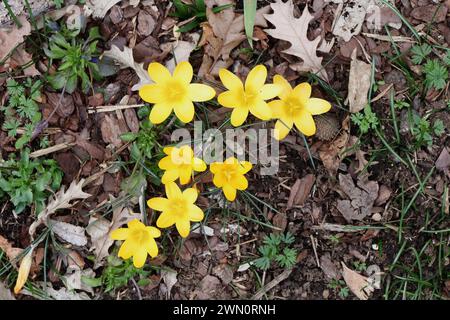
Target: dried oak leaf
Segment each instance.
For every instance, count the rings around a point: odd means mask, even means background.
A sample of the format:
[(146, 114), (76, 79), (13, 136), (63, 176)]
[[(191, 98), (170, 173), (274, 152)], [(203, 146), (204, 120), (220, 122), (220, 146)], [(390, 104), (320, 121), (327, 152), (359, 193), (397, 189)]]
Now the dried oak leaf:
[(348, 96), (347, 100), (349, 104), (350, 110), (351, 113), (355, 113), (360, 111), (364, 109), (368, 102), (368, 93), (370, 89), (371, 81), (371, 65), (362, 61), (358, 60), (356, 56), (358, 50), (355, 48), (352, 54), (352, 61), (350, 66), (350, 70), (348, 86)]
[(65, 222), (48, 219), (48, 225), (50, 226), (52, 231), (62, 239), (67, 242), (77, 246), (81, 247), (86, 245), (88, 241), (85, 232), (85, 228), (78, 226), (73, 225)]
[(345, 281), (348, 286), (353, 293), (361, 300), (366, 300), (370, 297), (374, 290), (367, 277), (361, 275), (354, 271), (350, 269), (341, 261), (343, 267), (342, 274)]
[(20, 16), (19, 20), (23, 27), (19, 28), (15, 25), (11, 28), (0, 28), (0, 61), (3, 61), (11, 51), (24, 41), (24, 37), (31, 33), (31, 25), (24, 16)]
[(91, 13), (94, 18), (104, 18), (104, 17), (109, 10), (116, 4), (122, 0), (87, 0), (84, 8), (85, 10), (86, 16), (89, 16)]
[(292, 0), (285, 2), (281, 0), (277, 0), (277, 2), (270, 4), (273, 10), (273, 14), (264, 14), (265, 18), (275, 26), (275, 29), (265, 29), (266, 33), (275, 38), (287, 41), (291, 43), (291, 47), (282, 52), (299, 57), (303, 60), (302, 71), (309, 71), (317, 73), (327, 80), (328, 78), (326, 71), (322, 66), (322, 57), (317, 56), (318, 47), (322, 39), (319, 35), (312, 41), (308, 39), (307, 34), (309, 23), (313, 20), (313, 16), (311, 15), (306, 6), (300, 18), (294, 18), (294, 6)]
[(138, 90), (142, 85), (147, 84), (152, 82), (147, 71), (143, 68), (143, 63), (139, 63), (135, 62), (132, 49), (128, 47), (124, 47), (122, 52), (116, 45), (112, 45), (110, 50), (104, 52), (104, 56), (114, 59), (120, 66), (120, 68), (132, 68), (136, 73), (140, 79), (139, 83), (134, 85), (131, 90), (135, 91)]

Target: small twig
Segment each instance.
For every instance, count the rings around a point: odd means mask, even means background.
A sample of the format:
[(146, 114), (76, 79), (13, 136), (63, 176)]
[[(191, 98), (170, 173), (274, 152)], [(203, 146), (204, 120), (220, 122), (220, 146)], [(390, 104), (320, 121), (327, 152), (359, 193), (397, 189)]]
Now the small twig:
[(262, 288), (250, 299), (253, 300), (257, 300), (261, 299), (262, 296), (281, 282), (288, 278), (291, 273), (292, 273), (293, 269), (291, 268), (292, 269), (287, 269), (285, 270)]
[(321, 265), (320, 267), (320, 262), (318, 257), (316, 245), (316, 241), (314, 237), (312, 236), (314, 235), (310, 235), (311, 240), (313, 249), (315, 256), (317, 265), (320, 269)]
[(139, 300), (143, 300), (141, 292), (139, 287), (134, 278), (131, 278), (131, 281), (135, 287), (138, 297)]
[(30, 157), (33, 158), (37, 158), (41, 156), (49, 154), (55, 152), (63, 150), (67, 148), (70, 148), (76, 145), (76, 143), (60, 143), (62, 144), (57, 144), (53, 146), (35, 151), (31, 153), (30, 152)]
[(88, 107), (87, 109), (89, 114), (96, 113), (110, 112), (118, 110), (128, 109), (133, 108), (138, 108), (143, 107), (146, 105), (144, 104), (134, 104), (132, 105), (110, 105), (94, 107)]

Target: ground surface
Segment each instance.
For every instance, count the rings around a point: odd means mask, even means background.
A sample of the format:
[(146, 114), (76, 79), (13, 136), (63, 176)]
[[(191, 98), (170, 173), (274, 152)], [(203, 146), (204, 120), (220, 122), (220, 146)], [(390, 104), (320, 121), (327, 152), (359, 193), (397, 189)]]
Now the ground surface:
[[(132, 68), (124, 68), (93, 82), (86, 93), (79, 88), (59, 101), (61, 90), (53, 90), (45, 81), (38, 104), (44, 120), (49, 117), (48, 127), (41, 131), (38, 138), (26, 144), (33, 151), (41, 150), (39, 139), (47, 136), (50, 146), (65, 144), (60, 150), (41, 156), (56, 161), (64, 174), (62, 184), (68, 187), (72, 181), (90, 180), (82, 190), (92, 196), (56, 214), (51, 218), (82, 228), (88, 243), (78, 246), (48, 231), (36, 250), (26, 293), (15, 297), (40, 296), (31, 289), (50, 287), (66, 297), (104, 299), (246, 299), (254, 297), (265, 299), (357, 299), (353, 288), (373, 280), (376, 288), (367, 295), (371, 299), (447, 299), (450, 290), (449, 269), (449, 242), (450, 116), (448, 68), (444, 87), (427, 86), (425, 59), (444, 60), (450, 41), (450, 3), (422, 0), (394, 1), (399, 14), (386, 7), (381, 9), (381, 30), (370, 28), (366, 14), (360, 29), (348, 24), (352, 32), (347, 42), (333, 30), (341, 1), (316, 1), (294, 1), (294, 13), (297, 18), (307, 6), (313, 17), (308, 30), (309, 40), (319, 36), (333, 45), (320, 55), (328, 80), (320, 80), (312, 73), (299, 72), (300, 57), (283, 53), (290, 43), (271, 36), (264, 30), (274, 28), (269, 22), (256, 23), (252, 50), (244, 35), (225, 60), (222, 55), (217, 60), (243, 79), (254, 64), (267, 65), (270, 80), (277, 72), (294, 84), (307, 81), (313, 84), (313, 95), (332, 101), (331, 118), (323, 118), (326, 134), (306, 138), (294, 131), (280, 143), (280, 170), (275, 176), (261, 176), (257, 168), (248, 174), (249, 188), (232, 204), (224, 205), (220, 193), (212, 191), (211, 177), (206, 174), (198, 175), (197, 186), (201, 192), (199, 203), (207, 215), (202, 224), (210, 228), (206, 235), (194, 232), (184, 241), (173, 231), (166, 231), (160, 241), (161, 256), (148, 262), (145, 274), (119, 273), (126, 280), (108, 292), (105, 274), (114, 270), (117, 247), (109, 242), (109, 258), (99, 259), (95, 246), (106, 245), (89, 226), (98, 220), (115, 223), (118, 217), (127, 218), (126, 208), (145, 213), (148, 224), (156, 220), (156, 213), (138, 203), (163, 192), (156, 164), (161, 156), (158, 146), (170, 144), (170, 131), (182, 125), (178, 122), (167, 122), (149, 131), (151, 154), (136, 162), (130, 155), (131, 143), (121, 140), (120, 135), (127, 132), (139, 132), (141, 100), (132, 87), (140, 80)], [(208, 19), (188, 32), (173, 33), (188, 20), (173, 16), (174, 9), (170, 1), (141, 1), (134, 7), (125, 1), (112, 6), (101, 18), (87, 17), (87, 30), (99, 26), (102, 39), (98, 45), (100, 53), (114, 46), (133, 48), (134, 58), (129, 64), (157, 61), (167, 65), (175, 53), (180, 59), (187, 54), (196, 74), (219, 91), (223, 89), (210, 62), (214, 46), (221, 38), (213, 23), (227, 29), (233, 22), (224, 15), (207, 13)], [(247, 264), (258, 257), (264, 235), (288, 231), (295, 236), (292, 248), (297, 249), (297, 259), (292, 271), (273, 264), (266, 272)], [(35, 206), (29, 206), (19, 214), (14, 214), (12, 202), (3, 194), (0, 216), (0, 239), (9, 241), (9, 247), (28, 248), (30, 244), (29, 229), (36, 217)], [(361, 121), (351, 119), (355, 113), (345, 100), (349, 94), (349, 78), (357, 79), (352, 98), (363, 96), (363, 108), (368, 102), (361, 87), (372, 72), (370, 108), (378, 122), (365, 133)], [(48, 61), (41, 49), (49, 38), (40, 30), (25, 38), (25, 48), (32, 57), (35, 80), (55, 71), (58, 65)], [(217, 105), (201, 104), (195, 116), (212, 128), (220, 127), (229, 117), (228, 110)], [(11, 60), (2, 69), (0, 96), (5, 106), (8, 100), (5, 80), (13, 78), (20, 82), (27, 75)], [(0, 150), (3, 158), (21, 153), (15, 147), (16, 137), (9, 137), (4, 128), (1, 134)], [(2, 254), (0, 278), (6, 286), (13, 286), (17, 272), (10, 266), (6, 256)], [(420, 63), (414, 63), (411, 47), (426, 43), (433, 49)], [(370, 66), (366, 71), (351, 71), (352, 53), (356, 50), (356, 59)], [(120, 110), (114, 107), (108, 112), (97, 112), (105, 106), (117, 106), (121, 104), (140, 106)], [(354, 1), (344, 1), (348, 16), (356, 17)], [(59, 20), (77, 19), (77, 11), (70, 11)], [(229, 12), (244, 13), (241, 0)], [(273, 122), (259, 123), (254, 119), (254, 128), (272, 126)], [(206, 1), (211, 7), (234, 1)], [(258, 1), (258, 9), (270, 5), (270, 1)], [(345, 271), (343, 264), (365, 277)], [(414, 122), (413, 118), (426, 119), (429, 124)], [(440, 119), (444, 129), (436, 130)]]

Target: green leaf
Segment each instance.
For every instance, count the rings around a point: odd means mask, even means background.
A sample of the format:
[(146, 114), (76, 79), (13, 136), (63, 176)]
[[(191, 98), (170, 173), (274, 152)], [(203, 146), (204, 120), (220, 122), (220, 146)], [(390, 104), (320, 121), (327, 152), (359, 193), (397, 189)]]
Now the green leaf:
[(255, 0), (244, 0), (244, 20), (245, 32), (249, 43), (251, 47), (252, 49), (253, 47), (253, 35), (257, 5), (257, 1)]

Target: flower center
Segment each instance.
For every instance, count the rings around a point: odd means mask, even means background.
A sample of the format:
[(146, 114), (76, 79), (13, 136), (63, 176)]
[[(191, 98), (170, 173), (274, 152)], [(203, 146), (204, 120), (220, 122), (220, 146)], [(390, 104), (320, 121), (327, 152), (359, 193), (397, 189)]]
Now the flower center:
[(245, 104), (252, 104), (254, 101), (258, 96), (258, 92), (253, 90), (247, 90), (243, 92), (243, 99)]
[(167, 89), (166, 93), (167, 95), (167, 99), (172, 101), (175, 100), (179, 100), (183, 98), (186, 94), (187, 90), (186, 91), (186, 86), (182, 84), (177, 81), (172, 81), (167, 84)]
[(236, 169), (232, 167), (230, 167), (226, 168), (223, 172), (224, 176), (228, 182), (229, 181), (232, 180), (236, 172)]
[(135, 242), (143, 244), (148, 242), (150, 240), (148, 232), (142, 229), (137, 229), (139, 230), (134, 230), (131, 235), (131, 237), (133, 240)]
[(181, 217), (185, 217), (187, 213), (187, 201), (181, 198), (179, 199), (175, 199), (171, 201), (170, 206), (171, 213), (181, 218)]
[(304, 106), (299, 99), (298, 99), (294, 97), (288, 97), (288, 99), (286, 101), (288, 114), (293, 117), (297, 116), (304, 108)]

